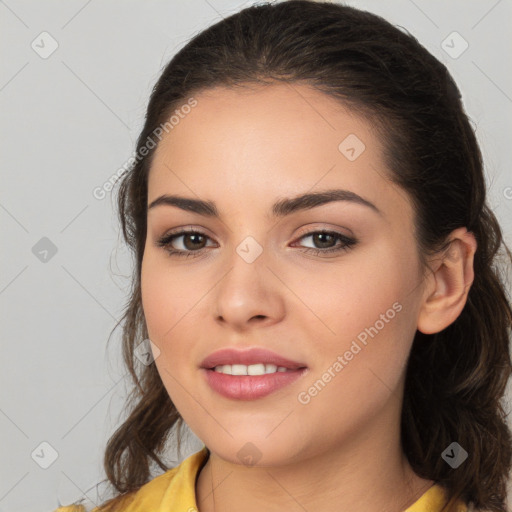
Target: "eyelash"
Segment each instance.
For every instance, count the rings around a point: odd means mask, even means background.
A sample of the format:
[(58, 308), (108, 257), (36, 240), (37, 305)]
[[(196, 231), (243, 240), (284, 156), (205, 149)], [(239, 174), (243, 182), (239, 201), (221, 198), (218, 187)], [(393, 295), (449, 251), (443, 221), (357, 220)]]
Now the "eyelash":
[[(165, 235), (157, 241), (157, 246), (165, 249), (170, 256), (187, 257), (193, 257), (202, 253), (207, 248), (203, 248), (195, 251), (190, 251), (177, 250), (170, 247), (173, 241), (181, 236), (189, 234), (199, 235), (208, 238), (211, 238), (199, 231), (191, 229), (187, 229)], [(358, 240), (346, 236), (340, 233), (333, 231), (319, 230), (317, 231), (312, 231), (301, 236), (298, 240), (317, 234), (325, 234), (333, 236), (342, 241), (343, 245), (333, 248), (325, 249), (305, 248), (304, 252), (308, 253), (312, 252), (316, 255), (341, 252), (347, 251), (357, 244)]]

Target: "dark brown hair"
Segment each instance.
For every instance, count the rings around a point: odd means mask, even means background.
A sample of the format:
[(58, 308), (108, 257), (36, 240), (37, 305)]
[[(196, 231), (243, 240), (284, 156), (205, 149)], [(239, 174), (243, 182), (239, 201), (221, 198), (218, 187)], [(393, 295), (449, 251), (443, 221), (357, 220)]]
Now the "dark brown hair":
[[(386, 165), (392, 180), (409, 195), (415, 207), (416, 240), (423, 264), (426, 256), (445, 249), (448, 234), (462, 226), (475, 234), (478, 245), (474, 260), (475, 277), (462, 313), (449, 327), (431, 336), (416, 332), (408, 364), (402, 415), (402, 447), (413, 469), (422, 478), (433, 480), (445, 488), (450, 499), (444, 510), (451, 510), (457, 499), (474, 503), (476, 509), (505, 512), (506, 484), (511, 465), (512, 440), (501, 401), (512, 369), (509, 351), (509, 332), (512, 322), (512, 312), (498, 264), (500, 255), (507, 266), (512, 260), (512, 254), (502, 240), (500, 226), (487, 204), (482, 159), (473, 128), (463, 108), (459, 91), (444, 65), (431, 55), (414, 37), (374, 14), (339, 4), (293, 0), (285, 2), (252, 6), (217, 23), (195, 36), (175, 55), (163, 71), (151, 94), (144, 127), (137, 142), (137, 154), (176, 110), (193, 95), (216, 86), (235, 87), (279, 82), (307, 84), (333, 97), (373, 123), (381, 134)], [(115, 509), (122, 498), (152, 479), (152, 468), (169, 469), (163, 459), (172, 432), (178, 435), (183, 420), (169, 397), (154, 364), (143, 366), (134, 356), (134, 348), (148, 336), (141, 303), (140, 275), (146, 236), (147, 182), (154, 148), (137, 160), (119, 182), (118, 211), (124, 237), (135, 257), (131, 294), (122, 318), (124, 360), (135, 385), (129, 397), (127, 417), (108, 442), (104, 462), (107, 478), (119, 496), (108, 504)], [(454, 470), (440, 456), (454, 440), (470, 454), (468, 459)]]

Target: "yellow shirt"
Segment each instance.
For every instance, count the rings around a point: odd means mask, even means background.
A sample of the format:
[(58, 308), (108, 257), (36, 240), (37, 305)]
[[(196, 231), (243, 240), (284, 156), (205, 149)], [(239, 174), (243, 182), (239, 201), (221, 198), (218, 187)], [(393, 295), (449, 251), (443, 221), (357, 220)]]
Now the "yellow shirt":
[[(196, 501), (195, 490), (196, 477), (206, 461), (208, 453), (205, 446), (201, 450), (188, 457), (178, 466), (169, 470), (163, 474), (156, 477), (144, 485), (136, 492), (128, 498), (126, 503), (122, 507), (122, 512), (198, 512)], [(446, 501), (443, 488), (436, 484), (431, 487), (413, 504), (403, 512), (439, 512)], [(58, 508), (54, 512), (86, 512), (84, 505), (73, 505)], [(468, 507), (460, 502), (458, 512), (468, 512)], [(96, 507), (92, 512), (101, 512), (101, 508)]]

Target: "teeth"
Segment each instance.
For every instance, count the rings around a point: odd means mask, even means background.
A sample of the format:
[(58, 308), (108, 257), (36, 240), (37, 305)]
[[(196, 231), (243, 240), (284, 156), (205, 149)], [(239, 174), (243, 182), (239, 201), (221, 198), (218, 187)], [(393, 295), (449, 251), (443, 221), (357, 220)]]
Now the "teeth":
[[(265, 366), (264, 371), (264, 373), (275, 373), (278, 369), (278, 368), (276, 365), (272, 364), (265, 364), (267, 365), (262, 365), (260, 366)], [(283, 367), (278, 367), (281, 368), (282, 368), (282, 371), (287, 371), (287, 369)]]
[(251, 365), (247, 366), (247, 375), (262, 375), (266, 373), (266, 368), (264, 364), (253, 364), (255, 365)]
[(239, 364), (227, 365), (222, 365), (214, 367), (214, 371), (230, 375), (262, 375), (271, 373), (282, 372), (286, 372), (289, 370), (284, 367), (278, 367), (273, 364), (268, 364), (258, 363), (260, 364), (246, 365)]
[(235, 365), (231, 365), (231, 374), (234, 375), (247, 375), (247, 370), (249, 369), (245, 366), (243, 365), (233, 364)]

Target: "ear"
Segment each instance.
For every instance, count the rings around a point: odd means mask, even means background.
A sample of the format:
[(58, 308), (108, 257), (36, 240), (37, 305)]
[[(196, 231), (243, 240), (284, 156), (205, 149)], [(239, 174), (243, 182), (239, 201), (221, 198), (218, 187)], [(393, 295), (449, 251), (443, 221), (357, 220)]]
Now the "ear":
[(473, 233), (464, 228), (457, 228), (448, 237), (449, 245), (442, 253), (431, 261), (432, 274), (427, 277), (428, 282), (419, 312), (417, 329), (425, 334), (431, 334), (439, 332), (454, 322), (460, 314), (466, 303), (468, 293), (474, 279), (473, 261), (477, 246), (476, 240)]

